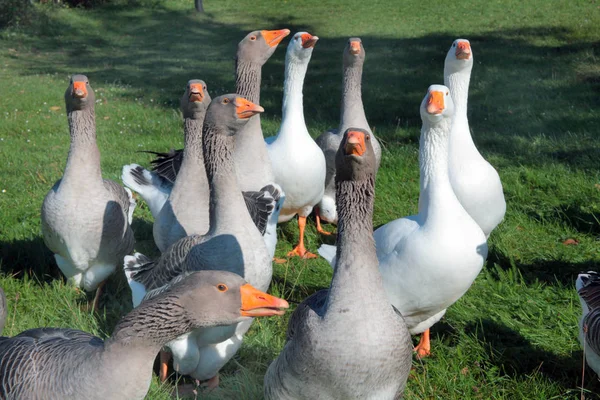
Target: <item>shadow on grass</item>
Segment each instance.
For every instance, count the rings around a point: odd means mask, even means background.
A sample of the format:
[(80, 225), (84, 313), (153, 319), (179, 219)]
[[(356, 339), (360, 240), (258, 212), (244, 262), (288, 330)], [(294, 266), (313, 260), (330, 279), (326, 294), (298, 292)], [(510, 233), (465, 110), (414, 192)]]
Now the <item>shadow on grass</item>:
[[(600, 42), (581, 40), (576, 32), (559, 26), (499, 30), (469, 37), (475, 58), (469, 101), (471, 126), (476, 142), (485, 154), (494, 153), (526, 166), (557, 162), (579, 169), (595, 170), (600, 149), (593, 134), (600, 121), (600, 114), (591, 111), (599, 106), (600, 75), (585, 55), (600, 50)], [(168, 108), (177, 108), (181, 90), (189, 78), (201, 78), (206, 81), (213, 96), (234, 89), (234, 57), (237, 44), (249, 31), (236, 25), (217, 22), (210, 13), (201, 15), (156, 6), (152, 11), (105, 8), (86, 12), (84, 18), (72, 20), (52, 13), (37, 35), (23, 39), (22, 44), (31, 52), (10, 54), (18, 62), (24, 75), (58, 73), (66, 76), (75, 72), (86, 72), (93, 82), (120, 83), (128, 88), (124, 96), (128, 99), (152, 96)], [(410, 138), (394, 134), (397, 127), (418, 129), (421, 123), (418, 108), (427, 87), (433, 83), (441, 83), (445, 54), (456, 35), (431, 34), (418, 38), (396, 39), (371, 36), (361, 37), (367, 54), (363, 79), (363, 98), (370, 123), (389, 146), (416, 143), (418, 136)], [(294, 15), (283, 15), (277, 18), (267, 18), (259, 29), (288, 28), (293, 31), (307, 30), (322, 37), (312, 56), (304, 88), (304, 105), (308, 126), (325, 122), (333, 127), (338, 125), (341, 72), (341, 53), (348, 38), (321, 36), (318, 26), (293, 25)], [(279, 49), (263, 69), (262, 104), (270, 115), (279, 116), (285, 49)], [(539, 135), (562, 139), (559, 148), (534, 145), (533, 138)], [(93, 29), (84, 25), (84, 21), (92, 21)], [(590, 140), (578, 140), (587, 134)], [(286, 47), (287, 39), (279, 46)], [(556, 45), (538, 43), (565, 43)]]
[(21, 277), (25, 274), (36, 277), (39, 282), (49, 282), (55, 279), (61, 279), (62, 273), (56, 264), (52, 253), (46, 246), (41, 236), (32, 239), (22, 240), (16, 240), (8, 242), (0, 242), (0, 255), (1, 271), (5, 274)]
[[(578, 351), (568, 356), (562, 356), (546, 351), (535, 346), (517, 332), (505, 326), (490, 320), (485, 319), (475, 323), (471, 323), (465, 327), (465, 333), (472, 335), (487, 346), (493, 353), (486, 363), (491, 363), (509, 376), (524, 377), (539, 373), (567, 388), (579, 388), (581, 384), (582, 360), (582, 352)], [(586, 389), (596, 393), (600, 388), (600, 384), (593, 374), (586, 374)], [(595, 395), (587, 398), (600, 398), (600, 396)]]
[(492, 248), (487, 259), (487, 265), (490, 266), (496, 264), (501, 268), (505, 270), (516, 268), (520, 273), (523, 278), (525, 283), (529, 285), (538, 282), (543, 282), (547, 284), (555, 284), (557, 281), (566, 286), (572, 286), (578, 274), (583, 271), (600, 270), (600, 265), (597, 261), (591, 260), (583, 262), (569, 262), (553, 260), (537, 260), (533, 263), (522, 263), (510, 258), (506, 254), (499, 252)]

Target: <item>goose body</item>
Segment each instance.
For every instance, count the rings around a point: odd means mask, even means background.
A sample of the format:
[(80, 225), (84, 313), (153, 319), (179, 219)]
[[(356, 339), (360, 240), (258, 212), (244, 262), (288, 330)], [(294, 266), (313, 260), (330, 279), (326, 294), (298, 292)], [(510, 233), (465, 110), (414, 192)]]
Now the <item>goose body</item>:
[(305, 257), (312, 254), (307, 252), (304, 246), (304, 227), (306, 218), (323, 196), (326, 167), (324, 155), (307, 130), (304, 118), (302, 89), (306, 72), (313, 50), (318, 38), (305, 32), (298, 32), (291, 40), (287, 51), (284, 90), (282, 121), (280, 128), (275, 138), (268, 141), (267, 147), (276, 180), (287, 196), (279, 215), (279, 222), (284, 222), (290, 220), (297, 214), (299, 218), (300, 232), (300, 242), (291, 255), (297, 255)]
[(596, 272), (591, 271), (579, 274), (576, 283), (576, 287), (580, 300), (582, 308), (582, 315), (579, 325), (579, 340), (584, 350), (586, 362), (594, 371), (600, 377), (600, 275)]
[(337, 156), (336, 197), (339, 212), (338, 255), (333, 278), (329, 289), (317, 292), (301, 303), (292, 315), (288, 326), (287, 341), (281, 353), (269, 367), (264, 380), (265, 399), (269, 400), (294, 399), (397, 399), (402, 397), (412, 360), (412, 347), (408, 330), (402, 317), (391, 305), (385, 292), (378, 268), (374, 242), (372, 236), (372, 217), (376, 159), (367, 130), (348, 129)]
[[(441, 85), (431, 85), (421, 105), (421, 115), (423, 122), (420, 141), (420, 179), (421, 207), (418, 214), (389, 222), (376, 230), (374, 234), (380, 271), (383, 277), (384, 286), (391, 302), (404, 317), (411, 334), (424, 333), (422, 344), (417, 349), (421, 357), (429, 354), (428, 329), (443, 316), (446, 309), (462, 296), (469, 288), (479, 273), (487, 256), (487, 245), (485, 236), (477, 224), (464, 209), (454, 194), (448, 178), (448, 140), (454, 108), (448, 89)], [(324, 246), (318, 251), (331, 261), (332, 251)]]
[(191, 234), (203, 234), (207, 232), (209, 227), (209, 186), (204, 165), (204, 160), (202, 146), (202, 127), (207, 107), (211, 100), (206, 88), (206, 84), (200, 80), (190, 80), (186, 86), (186, 90), (181, 100), (181, 107), (184, 118), (185, 146), (183, 160), (178, 178), (175, 182), (167, 200), (161, 209), (153, 226), (154, 239), (159, 251), (164, 251), (172, 244), (178, 240)]
[(323, 152), (326, 160), (326, 174), (324, 194), (318, 205), (317, 221), (323, 220), (337, 225), (337, 215), (335, 199), (335, 157), (345, 131), (350, 127), (364, 129), (368, 131), (371, 136), (377, 162), (376, 173), (379, 167), (381, 159), (381, 148), (379, 142), (373, 134), (367, 121), (362, 100), (362, 78), (363, 66), (366, 54), (360, 38), (350, 38), (343, 52), (343, 78), (340, 120), (340, 124), (337, 130), (333, 129), (325, 132), (317, 138), (316, 142)]
[[(263, 109), (237, 95), (224, 95), (213, 100), (208, 108), (203, 131), (204, 160), (210, 187), (210, 230), (204, 235), (193, 234), (180, 239), (168, 248), (155, 263), (138, 254), (125, 258), (125, 270), (134, 298), (134, 305), (151, 291), (156, 290), (192, 271), (218, 269), (230, 271), (242, 276), (260, 290), (266, 290), (270, 284), (272, 273), (271, 259), (262, 236), (251, 219), (238, 186), (233, 159), (233, 148), (235, 137), (251, 116)], [(239, 348), (243, 335), (250, 325), (251, 320), (235, 325), (193, 331), (169, 343), (174, 359), (174, 365), (179, 372), (204, 380), (214, 378), (220, 369)], [(232, 347), (222, 343), (230, 339), (236, 343)], [(222, 352), (219, 344), (227, 350)], [(272, 208), (276, 206), (273, 198)]]
[(487, 237), (498, 224), (503, 220), (506, 208), (503, 190), (499, 175), (492, 165), (483, 158), (474, 144), (469, 127), (467, 115), (467, 105), (470, 77), (473, 64), (473, 56), (469, 41), (464, 39), (456, 39), (447, 54), (444, 71), (444, 81), (449, 90), (454, 101), (456, 110), (449, 141), (449, 175), (451, 184), (457, 198), (468, 213), (478, 224)]
[(71, 329), (45, 328), (32, 329), (10, 338), (0, 337), (0, 398), (13, 400), (43, 398), (66, 399), (121, 399), (125, 400), (142, 399), (146, 396), (152, 377), (153, 361), (162, 346), (168, 341), (195, 328), (232, 324), (245, 321), (257, 316), (282, 315), (281, 308), (288, 308), (285, 300), (275, 298), (257, 290), (249, 285), (238, 275), (222, 271), (202, 271), (190, 275), (181, 281), (168, 287), (164, 292), (145, 302), (120, 320), (111, 337), (104, 341), (88, 333)]
[(129, 190), (112, 181), (103, 179), (100, 166), (100, 155), (96, 142), (96, 136), (94, 106), (95, 98), (86, 76), (74, 74), (65, 95), (71, 138), (71, 144), (64, 175), (53, 187), (44, 199), (41, 212), (42, 232), (46, 246), (53, 252), (58, 266), (66, 277), (76, 285), (90, 291), (96, 289), (115, 269), (121, 262), (124, 256), (133, 250), (134, 236), (130, 224), (135, 203)]

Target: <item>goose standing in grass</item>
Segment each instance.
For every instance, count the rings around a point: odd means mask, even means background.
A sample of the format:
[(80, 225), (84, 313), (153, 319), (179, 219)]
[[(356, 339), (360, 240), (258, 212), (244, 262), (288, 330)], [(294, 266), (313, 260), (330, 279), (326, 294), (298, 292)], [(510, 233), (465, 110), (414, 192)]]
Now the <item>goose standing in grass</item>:
[(600, 275), (596, 272), (591, 271), (579, 274), (576, 282), (576, 286), (582, 307), (582, 315), (579, 325), (579, 339), (584, 351), (587, 364), (600, 376)]
[(110, 338), (103, 340), (86, 332), (72, 329), (40, 328), (25, 331), (14, 337), (0, 337), (0, 397), (4, 399), (26, 399), (43, 398), (99, 400), (103, 399), (122, 400), (144, 399), (150, 387), (154, 358), (165, 343), (193, 329), (233, 324), (260, 316), (281, 315), (288, 306), (286, 301), (261, 292), (245, 282), (239, 275), (223, 271), (200, 271), (192, 274), (154, 298), (145, 302), (125, 316), (118, 322)]
[[(448, 175), (448, 143), (454, 109), (453, 102), (447, 87), (440, 85), (431, 85), (421, 104), (420, 111), (423, 123), (420, 140), (420, 184), (421, 206), (418, 214), (389, 222), (374, 232), (380, 271), (383, 277), (384, 286), (391, 302), (405, 318), (411, 334), (423, 333), (420, 343), (415, 349), (419, 357), (428, 356), (430, 351), (429, 328), (443, 317), (447, 308), (465, 294), (479, 273), (487, 256), (487, 245), (485, 235), (477, 224), (464, 209), (453, 192)], [(335, 246), (324, 245), (319, 250), (319, 254), (335, 264)]]
[(186, 90), (181, 100), (181, 108), (184, 119), (184, 131), (185, 143), (181, 172), (165, 204), (162, 208), (153, 226), (154, 239), (159, 251), (164, 251), (172, 244), (178, 240), (193, 233), (204, 234), (209, 228), (209, 188), (205, 170), (202, 148), (202, 127), (208, 105), (211, 101), (204, 82), (199, 80), (190, 80), (187, 85)]
[[(202, 152), (202, 128), (207, 108), (211, 100), (205, 81), (194, 79), (188, 82), (184, 93), (180, 101), (180, 106), (183, 116), (184, 141), (185, 145), (182, 159), (180, 180), (176, 182), (155, 173), (150, 172), (137, 164), (124, 165), (122, 172), (122, 179), (124, 184), (139, 194), (147, 203), (155, 219), (154, 230), (154, 236), (157, 247), (163, 252), (173, 241), (185, 236), (185, 232), (191, 231), (205, 233), (208, 228), (208, 184), (204, 167)], [(168, 204), (166, 210), (164, 204)]]
[(402, 396), (411, 367), (412, 346), (409, 332), (402, 316), (392, 307), (386, 294), (379, 269), (373, 236), (373, 206), (374, 202), (376, 161), (371, 136), (366, 130), (349, 128), (345, 134), (336, 157), (336, 198), (339, 215), (337, 246), (337, 260), (330, 288), (317, 292), (302, 302), (291, 316), (287, 333), (287, 342), (278, 358), (270, 366), (264, 378), (265, 399), (269, 400), (294, 399), (397, 399)]
[(287, 255), (314, 259), (316, 255), (307, 251), (304, 245), (304, 231), (307, 217), (323, 196), (326, 167), (324, 155), (307, 130), (304, 118), (302, 89), (309, 61), (318, 38), (306, 32), (300, 32), (295, 34), (288, 46), (285, 65), (285, 76), (281, 125), (279, 131), (275, 137), (267, 138), (268, 153), (272, 164), (276, 182), (280, 185), (285, 193), (286, 198), (279, 216), (279, 223), (288, 221), (298, 214), (299, 236), (299, 244)]
[[(210, 187), (210, 230), (204, 235), (196, 234), (182, 238), (167, 249), (154, 264), (140, 253), (125, 258), (125, 270), (132, 292), (134, 306), (138, 304), (147, 292), (160, 288), (188, 272), (198, 270), (225, 270), (237, 273), (258, 289), (265, 291), (271, 282), (272, 264), (264, 240), (250, 217), (237, 182), (233, 150), (236, 137), (251, 117), (264, 109), (237, 95), (231, 94), (218, 97), (212, 101), (208, 108), (203, 129), (203, 140), (204, 160)], [(209, 380), (208, 385), (213, 387), (218, 385), (218, 371), (238, 350), (244, 335), (252, 321), (245, 321), (240, 324), (196, 331), (172, 341), (168, 344), (173, 354), (175, 369), (181, 374), (190, 375), (199, 380)], [(166, 362), (161, 369), (161, 379), (166, 379)]]
[(372, 133), (366, 118), (362, 100), (362, 78), (363, 66), (366, 55), (360, 38), (350, 38), (343, 52), (343, 79), (340, 120), (340, 124), (337, 130), (333, 129), (323, 133), (315, 140), (324, 153), (326, 161), (326, 176), (324, 194), (318, 205), (316, 213), (317, 229), (320, 233), (330, 234), (322, 229), (320, 221), (323, 220), (337, 225), (337, 215), (335, 197), (335, 161), (336, 153), (342, 140), (343, 135), (347, 128), (353, 127), (367, 130), (371, 136), (376, 158), (376, 174), (379, 167), (381, 158), (381, 148), (376, 138)]
[(506, 205), (501, 181), (499, 175), (492, 165), (483, 158), (474, 144), (469, 127), (467, 112), (468, 93), (473, 60), (472, 50), (469, 41), (465, 39), (457, 39), (453, 43), (446, 56), (444, 70), (444, 82), (449, 89), (455, 105), (455, 112), (449, 144), (449, 175), (451, 184), (456, 196), (464, 208), (479, 225), (487, 237), (498, 224), (503, 220), (506, 210)]
[(101, 285), (122, 261), (124, 256), (133, 250), (134, 236), (130, 225), (135, 204), (131, 192), (113, 181), (102, 178), (99, 149), (96, 143), (96, 131), (94, 105), (95, 96), (87, 77), (83, 75), (73, 75), (65, 94), (65, 99), (71, 138), (70, 148), (63, 176), (53, 187), (44, 199), (41, 212), (41, 226), (45, 244), (54, 254), (58, 266), (68, 279), (89, 292), (98, 288), (94, 302), (96, 309)]

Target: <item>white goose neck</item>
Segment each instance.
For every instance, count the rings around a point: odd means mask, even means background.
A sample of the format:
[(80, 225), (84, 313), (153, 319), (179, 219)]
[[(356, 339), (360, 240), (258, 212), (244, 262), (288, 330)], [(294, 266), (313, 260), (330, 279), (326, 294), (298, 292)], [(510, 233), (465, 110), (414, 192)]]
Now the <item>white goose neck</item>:
[(453, 71), (449, 68), (445, 68), (444, 75), (444, 84), (449, 88), (455, 107), (455, 114), (454, 118), (467, 118), (467, 106), (469, 86), (470, 82), (471, 68), (467, 68), (456, 71)]
[(363, 129), (370, 130), (365, 114), (362, 98), (362, 88), (361, 84), (363, 68), (362, 64), (352, 66), (344, 68), (343, 85), (341, 108), (340, 125), (338, 131), (339, 134), (343, 134), (346, 129), (350, 127), (354, 127)]
[[(303, 86), (308, 64), (309, 58), (305, 60), (300, 60), (288, 52), (286, 56), (285, 75), (284, 89), (282, 111), (282, 127), (289, 124), (305, 126), (303, 107)], [(286, 132), (282, 128), (281, 132)]]
[(452, 188), (449, 180), (448, 165), (448, 147), (449, 141), (448, 134), (452, 120), (447, 118), (434, 125), (425, 119), (420, 138), (420, 151), (419, 155), (420, 169), (420, 192), (421, 194), (420, 215), (426, 220), (446, 214), (446, 210), (458, 202)]

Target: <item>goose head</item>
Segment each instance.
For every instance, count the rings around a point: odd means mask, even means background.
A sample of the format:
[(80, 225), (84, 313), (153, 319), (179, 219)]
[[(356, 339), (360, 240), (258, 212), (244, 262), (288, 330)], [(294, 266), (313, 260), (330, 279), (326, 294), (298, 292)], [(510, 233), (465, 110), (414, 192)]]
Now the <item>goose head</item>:
[(456, 72), (472, 68), (473, 62), (473, 56), (471, 46), (469, 40), (465, 39), (456, 39), (452, 44), (447, 54), (445, 61), (445, 68), (449, 73)]
[(185, 92), (180, 101), (180, 107), (185, 118), (193, 118), (191, 119), (201, 118), (206, 110), (211, 101), (211, 98), (208, 92), (205, 82), (201, 80), (194, 79), (189, 81), (186, 86)]
[(225, 271), (201, 271), (193, 273), (166, 291), (163, 295), (176, 297), (176, 304), (184, 310), (185, 317), (193, 327), (206, 326), (208, 321), (211, 325), (228, 325), (242, 321), (252, 317), (283, 315), (289, 304), (284, 300), (270, 295), (258, 290), (249, 284), (239, 275)]
[(89, 84), (88, 78), (85, 75), (77, 74), (71, 77), (69, 85), (65, 93), (65, 102), (67, 111), (88, 109), (93, 107), (95, 102), (95, 95), (93, 90)]
[(290, 41), (288, 45), (287, 52), (287, 56), (289, 59), (296, 60), (302, 62), (308, 62), (312, 54), (313, 49), (319, 39), (318, 37), (307, 32), (297, 32)]
[(443, 85), (431, 85), (420, 106), (420, 113), (423, 121), (428, 121), (434, 125), (440, 123), (441, 121), (452, 117), (454, 113), (454, 104), (448, 88)]
[(364, 62), (366, 54), (360, 38), (356, 37), (348, 38), (348, 41), (343, 53), (343, 63), (344, 67), (349, 67), (362, 65)]
[(357, 128), (348, 128), (345, 132), (336, 156), (336, 181), (342, 181), (346, 180), (361, 181), (373, 176), (375, 170), (376, 160), (372, 144), (371, 136), (366, 130)]
[(218, 126), (222, 132), (229, 136), (235, 135), (239, 129), (245, 125), (252, 116), (264, 112), (263, 108), (236, 94), (226, 94), (213, 99), (208, 107), (205, 119), (205, 125), (215, 125), (215, 122), (218, 121)]
[(281, 30), (259, 30), (251, 32), (238, 44), (237, 59), (245, 62), (257, 64), (261, 66), (269, 59), (276, 49), (278, 44), (290, 33), (290, 29), (283, 29)]

